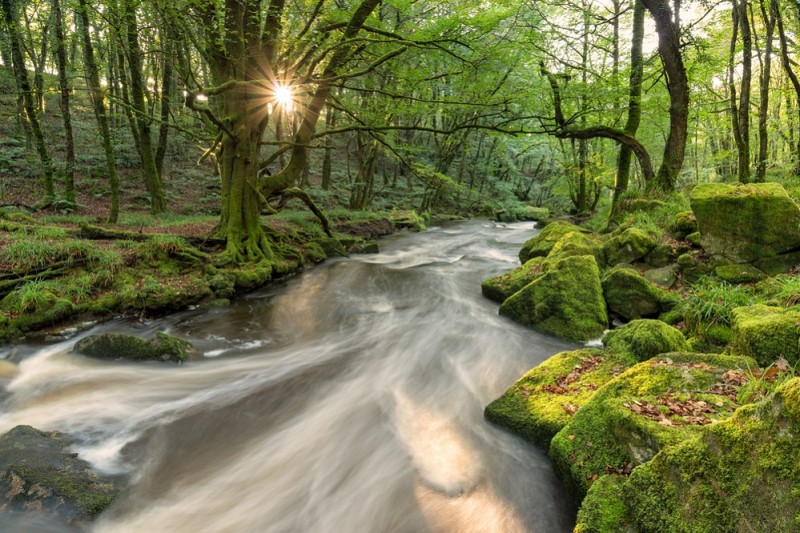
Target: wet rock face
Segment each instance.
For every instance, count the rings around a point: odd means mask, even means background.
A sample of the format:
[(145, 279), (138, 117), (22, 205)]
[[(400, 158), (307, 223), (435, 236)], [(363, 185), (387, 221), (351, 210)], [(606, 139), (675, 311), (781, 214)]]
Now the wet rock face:
[(88, 463), (69, 451), (70, 440), (63, 434), (38, 430), (29, 426), (18, 426), (0, 437), (0, 508), (2, 512), (11, 514), (28, 513), (70, 523), (91, 520), (108, 506), (118, 493), (118, 480), (92, 472)]
[(154, 360), (180, 362), (187, 360), (192, 347), (188, 342), (163, 333), (157, 333), (153, 339), (147, 340), (132, 335), (119, 333), (104, 333), (96, 335), (92, 335), (78, 341), (73, 349), (74, 352), (91, 357), (106, 359), (122, 359), (135, 361)]
[(693, 189), (690, 199), (700, 232), (700, 242), (707, 253), (737, 263), (755, 262), (800, 248), (800, 210), (779, 183), (761, 183), (743, 185), (713, 184), (699, 184)]

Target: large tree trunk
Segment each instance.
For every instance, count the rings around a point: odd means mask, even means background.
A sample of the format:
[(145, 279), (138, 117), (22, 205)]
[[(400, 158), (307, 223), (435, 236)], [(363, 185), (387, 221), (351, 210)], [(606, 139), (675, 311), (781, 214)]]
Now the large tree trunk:
[(3, 16), (11, 50), (13, 70), (18, 90), (22, 95), (24, 110), (33, 135), (37, 151), (42, 165), (44, 194), (43, 205), (50, 205), (54, 198), (54, 193), (52, 163), (49, 154), (45, 138), (42, 130), (32, 89), (28, 76), (18, 24), (18, 17), (12, 5), (12, 0), (0, 0)]
[(116, 171), (116, 166), (112, 140), (105, 107), (103, 89), (100, 84), (99, 70), (95, 59), (93, 46), (90, 31), (90, 25), (87, 0), (78, 0), (78, 8), (77, 13), (80, 20), (79, 26), (81, 34), (87, 87), (100, 134), (106, 161), (106, 165), (111, 193), (111, 202), (108, 219), (109, 223), (116, 223), (119, 213), (119, 184)]
[(157, 174), (163, 178), (163, 166), (168, 146), (169, 132), (169, 122), (171, 111), (171, 106), (174, 80), (173, 67), (173, 59), (175, 46), (173, 45), (174, 36), (165, 23), (165, 27), (162, 31), (162, 46), (164, 46), (164, 51), (162, 55), (162, 76), (160, 100), (160, 122), (157, 148), (155, 157), (157, 170)]
[(60, 0), (52, 0), (53, 7), (56, 43), (56, 55), (57, 59), (60, 94), (60, 105), (65, 133), (65, 141), (66, 149), (64, 179), (65, 183), (65, 200), (75, 205), (76, 201), (74, 184), (75, 176), (75, 149), (70, 106), (70, 89), (67, 74), (67, 63), (65, 39), (63, 25), (63, 19)]
[(679, 29), (674, 20), (668, 0), (641, 0), (655, 21), (658, 38), (658, 51), (661, 58), (667, 80), (667, 87), (670, 97), (670, 127), (664, 150), (664, 155), (655, 179), (650, 188), (666, 192), (673, 191), (684, 161), (687, 137), (689, 94), (688, 81), (680, 49), (680, 36)]
[[(632, 34), (628, 113), (624, 132), (635, 138), (641, 119), (641, 105), (643, 70), (643, 48), (645, 7), (640, 0), (636, 0), (634, 6)], [(617, 164), (616, 181), (612, 200), (611, 219), (615, 216), (620, 197), (627, 189), (629, 180), (633, 151), (629, 146), (622, 144), (620, 148)]]

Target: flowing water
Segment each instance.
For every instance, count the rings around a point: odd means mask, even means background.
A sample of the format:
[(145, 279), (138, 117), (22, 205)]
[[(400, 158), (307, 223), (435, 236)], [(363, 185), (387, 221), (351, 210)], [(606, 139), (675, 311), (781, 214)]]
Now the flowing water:
[[(76, 339), (44, 347), (20, 347), (10, 356), (21, 362), (15, 379), (1, 381), (0, 434), (19, 424), (70, 433), (80, 439), (74, 450), (100, 470), (126, 475), (130, 486), (90, 529), (97, 532), (144, 533), (249, 532), (570, 532), (575, 511), (544, 454), (483, 420), (482, 408), (512, 384), (525, 370), (571, 345), (518, 326), (497, 315), (497, 305), (481, 297), (480, 281), (517, 265), (516, 252), (533, 233), (532, 224), (502, 224), (474, 221), (449, 225), (419, 234), (400, 233), (381, 241), (382, 253), (330, 261), (284, 282), (238, 300), (229, 308), (189, 311), (144, 324), (128, 321), (109, 322), (85, 334), (112, 330), (147, 334), (163, 330), (191, 341), (200, 351), (185, 365), (95, 361), (69, 353)], [(27, 522), (32, 531), (58, 531), (56, 524)], [(0, 514), (0, 530), (27, 531), (20, 523), (4, 524)]]

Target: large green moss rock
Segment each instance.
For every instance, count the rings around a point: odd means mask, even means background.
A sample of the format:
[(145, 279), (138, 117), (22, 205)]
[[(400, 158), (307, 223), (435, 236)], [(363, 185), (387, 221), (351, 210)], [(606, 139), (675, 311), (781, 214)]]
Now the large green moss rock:
[(778, 388), (774, 394), (759, 404), (753, 404), (740, 408), (729, 420), (705, 427), (700, 435), (664, 449), (648, 463), (635, 469), (626, 484), (623, 493), (638, 531), (673, 533), (708, 532), (781, 532), (798, 531), (800, 522), (800, 462), (796, 453), (800, 446), (800, 379), (794, 378)]
[(29, 426), (18, 426), (0, 437), (0, 496), (4, 513), (40, 513), (46, 516), (59, 519), (73, 527), (79, 522), (92, 519), (110, 504), (118, 492), (114, 479), (92, 472), (88, 463), (69, 450), (72, 442), (63, 434), (40, 431)]
[(629, 264), (642, 259), (652, 250), (657, 246), (658, 242), (644, 230), (637, 228), (626, 228), (612, 237), (604, 244), (603, 249), (609, 266), (614, 266), (620, 264)]
[(608, 324), (608, 319), (600, 281), (600, 272), (594, 256), (586, 255), (547, 259), (544, 263), (542, 275), (505, 300), (500, 308), (500, 314), (523, 324), (531, 326), (546, 333), (570, 340), (582, 341), (597, 337), (605, 330)]
[(582, 349), (557, 354), (529, 371), (501, 396), (488, 405), (484, 412), (486, 419), (506, 429), (543, 448), (547, 448), (553, 436), (567, 424), (578, 410), (590, 399), (598, 388), (636, 362), (635, 358), (626, 353), (603, 352), (596, 349)]
[(733, 337), (731, 347), (735, 353), (752, 357), (762, 366), (767, 366), (781, 357), (785, 358), (791, 365), (795, 365), (800, 359), (800, 307), (796, 306), (788, 308), (774, 307), (759, 304), (751, 306), (740, 307), (733, 310)]
[(757, 183), (742, 185), (714, 184), (698, 184), (692, 190), (690, 200), (692, 209), (695, 214), (701, 235), (702, 246), (709, 254), (727, 259), (732, 262), (745, 263), (767, 258), (792, 250), (800, 246), (800, 210), (781, 185), (776, 183)]
[(623, 326), (607, 333), (602, 340), (603, 344), (607, 351), (622, 354), (630, 354), (636, 361), (644, 361), (662, 353), (675, 352), (684, 352), (689, 351), (689, 345), (683, 334), (675, 328), (659, 320), (640, 319), (634, 320)]
[(520, 290), (542, 274), (544, 259), (543, 257), (535, 257), (524, 264), (504, 274), (486, 279), (482, 284), (482, 294), (486, 297), (497, 302), (501, 303), (509, 297)]
[(700, 431), (702, 425), (727, 418), (738, 405), (727, 392), (732, 385), (726, 382), (726, 372), (754, 365), (748, 358), (705, 354), (671, 353), (637, 364), (600, 388), (563, 429), (556, 434), (551, 441), (550, 455), (556, 470), (579, 501), (594, 481), (610, 472), (621, 472), (647, 462), (665, 447), (679, 443)]
[(545, 226), (540, 232), (525, 243), (519, 253), (520, 262), (523, 264), (535, 257), (544, 257), (548, 255), (557, 242), (566, 234), (574, 231), (581, 232), (588, 232), (588, 230), (564, 221), (554, 221)]
[(739, 284), (754, 283), (762, 281), (768, 277), (764, 272), (749, 264), (723, 264), (715, 267), (716, 276), (721, 280), (733, 284)]
[(618, 267), (610, 270), (603, 276), (602, 283), (603, 293), (610, 312), (626, 320), (648, 317), (655, 317), (673, 307), (680, 300), (677, 296), (649, 282), (633, 268)]
[(163, 333), (157, 333), (153, 339), (146, 340), (133, 335), (118, 333), (104, 333), (85, 337), (75, 344), (73, 351), (86, 356), (104, 359), (123, 359), (135, 361), (150, 360), (155, 360), (181, 362), (187, 360), (192, 349), (192, 345), (188, 342)]

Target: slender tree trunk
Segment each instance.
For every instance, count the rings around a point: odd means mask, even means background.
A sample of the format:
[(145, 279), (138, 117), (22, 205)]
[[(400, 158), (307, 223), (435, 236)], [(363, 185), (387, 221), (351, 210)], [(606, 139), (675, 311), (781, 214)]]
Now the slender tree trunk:
[[(330, 135), (325, 137), (325, 145), (321, 173), (321, 185), (324, 190), (330, 190), (331, 185), (332, 167), (332, 140)], [(336, 125), (336, 121), (337, 115), (336, 110), (332, 107), (328, 107), (326, 111), (326, 125), (328, 129), (334, 129)]]
[(27, 68), (25, 63), (18, 22), (18, 17), (14, 12), (14, 7), (11, 0), (0, 0), (3, 16), (11, 50), (13, 69), (18, 90), (22, 95), (25, 113), (32, 132), (38, 154), (42, 165), (44, 194), (43, 205), (50, 205), (54, 198), (54, 192), (52, 164), (38, 114), (32, 89), (28, 77)]
[(54, 25), (56, 41), (56, 54), (58, 69), (60, 96), (60, 105), (64, 127), (66, 148), (64, 177), (65, 193), (65, 200), (75, 205), (76, 199), (74, 183), (75, 177), (75, 148), (70, 105), (70, 88), (68, 82), (67, 69), (68, 67), (61, 4), (61, 0), (52, 0), (54, 19)]
[(750, 136), (749, 132), (750, 112), (750, 101), (752, 70), (752, 35), (750, 29), (750, 23), (748, 15), (748, 0), (732, 0), (733, 4), (734, 30), (733, 39), (731, 45), (731, 55), (735, 54), (735, 39), (737, 26), (741, 35), (742, 45), (742, 69), (738, 105), (736, 101), (733, 61), (731, 56), (731, 96), (733, 104), (732, 115), (734, 117), (733, 128), (738, 153), (737, 176), (742, 183), (750, 182)]
[(90, 33), (90, 25), (87, 0), (78, 0), (78, 16), (81, 21), (78, 25), (81, 35), (87, 86), (102, 142), (106, 161), (106, 165), (111, 193), (111, 203), (108, 219), (109, 223), (116, 223), (119, 215), (119, 184), (116, 171), (116, 165), (111, 135), (105, 107), (103, 90), (100, 84), (99, 70), (95, 59), (94, 50)]
[(764, 182), (766, 177), (766, 171), (768, 156), (768, 134), (767, 125), (769, 110), (769, 95), (773, 45), (773, 36), (777, 17), (775, 0), (771, 0), (768, 14), (763, 0), (760, 3), (761, 12), (765, 22), (766, 29), (764, 51), (764, 58), (762, 66), (761, 79), (759, 113), (758, 129), (759, 135), (759, 150), (756, 168), (756, 182)]
[(138, 35), (139, 31), (136, 16), (136, 8), (139, 3), (132, 0), (125, 0), (124, 14), (126, 26), (127, 50), (127, 63), (129, 68), (131, 103), (134, 107), (135, 125), (139, 135), (139, 152), (145, 184), (149, 194), (151, 203), (150, 210), (153, 215), (166, 211), (166, 203), (153, 148), (151, 134), (151, 121), (145, 99), (145, 83), (142, 64), (142, 55)]
[[(798, 125), (800, 128), (800, 81), (794, 70), (789, 52), (789, 39), (785, 31), (782, 14), (779, 6), (776, 1), (775, 6), (777, 18), (777, 24), (781, 47), (781, 54), (783, 67), (793, 86), (795, 91), (796, 99), (797, 104), (795, 108), (798, 119)], [(794, 154), (794, 162), (795, 174), (800, 175), (800, 132), (795, 137)]]
[(168, 145), (169, 123), (173, 89), (173, 54), (174, 46), (173, 44), (174, 36), (170, 30), (164, 29), (162, 35), (162, 46), (164, 47), (162, 73), (162, 77), (160, 101), (160, 120), (158, 142), (155, 158), (158, 176), (163, 177), (163, 167)]
[[(629, 85), (629, 99), (627, 120), (624, 132), (635, 138), (641, 119), (641, 108), (643, 69), (643, 47), (645, 8), (640, 0), (635, 0), (633, 18), (631, 52), (631, 65)], [(611, 218), (616, 216), (620, 197), (627, 189), (629, 183), (630, 169), (634, 150), (625, 145), (621, 145), (617, 163), (616, 181), (612, 201)]]

